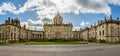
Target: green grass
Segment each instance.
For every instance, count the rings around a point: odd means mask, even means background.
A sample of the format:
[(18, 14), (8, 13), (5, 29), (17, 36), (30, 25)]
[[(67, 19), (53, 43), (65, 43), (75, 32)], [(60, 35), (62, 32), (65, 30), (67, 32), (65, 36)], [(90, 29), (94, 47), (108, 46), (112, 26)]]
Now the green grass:
[(56, 44), (54, 45), (61, 44), (88, 44), (85, 42), (81, 42), (75, 41), (73, 42), (30, 42), (26, 44), (29, 45), (49, 45)]
[(116, 42), (107, 42), (105, 43), (102, 44), (120, 44), (120, 43)]
[(0, 46), (8, 46), (18, 44), (22, 44), (20, 43), (0, 43)]
[[(72, 42), (28, 42), (24, 44), (29, 45), (51, 45), (64, 44), (87, 44), (87, 42), (74, 41), (70, 41)], [(0, 43), (0, 46), (9, 46), (17, 44), (22, 44), (20, 43)]]
[(0, 42), (0, 46), (7, 46), (11, 44), (5, 43), (7, 44), (3, 43), (5, 44), (1, 43)]

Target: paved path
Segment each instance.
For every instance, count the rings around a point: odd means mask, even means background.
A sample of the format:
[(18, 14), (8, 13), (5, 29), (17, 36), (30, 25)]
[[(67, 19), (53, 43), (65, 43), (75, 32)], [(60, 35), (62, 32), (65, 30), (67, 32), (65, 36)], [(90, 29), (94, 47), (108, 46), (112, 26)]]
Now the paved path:
[(6, 46), (0, 46), (0, 56), (120, 56), (120, 45), (112, 45), (98, 44), (84, 44), (82, 45), (20, 45)]

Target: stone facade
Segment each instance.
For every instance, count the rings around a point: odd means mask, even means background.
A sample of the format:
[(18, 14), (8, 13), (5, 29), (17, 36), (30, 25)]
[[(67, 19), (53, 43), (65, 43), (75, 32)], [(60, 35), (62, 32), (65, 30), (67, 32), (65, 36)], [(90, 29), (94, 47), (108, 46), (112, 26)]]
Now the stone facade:
[(110, 16), (110, 20), (109, 18), (107, 21), (106, 16), (104, 20), (98, 21), (98, 25), (91, 26), (90, 28), (85, 28), (85, 29), (80, 31), (81, 36), (81, 40), (82, 39), (90, 41), (96, 41), (101, 42), (99, 41), (108, 42), (120, 42), (120, 21), (118, 17), (116, 20), (113, 20), (112, 16)]
[(32, 38), (31, 38), (34, 42), (34, 40), (39, 41), (44, 40), (44, 32), (42, 31), (31, 30), (32, 32)]
[(63, 19), (59, 13), (54, 17), (54, 23), (52, 24), (46, 24), (44, 25), (44, 29), (45, 39), (50, 39), (48, 40), (56, 39), (60, 39), (65, 40), (70, 38), (74, 38), (73, 37), (72, 27), (73, 27), (71, 23), (67, 24), (63, 24), (62, 20), (63, 22)]
[(80, 36), (80, 34), (81, 36), (80, 31), (75, 30), (74, 32), (73, 30), (73, 36), (74, 40), (81, 40)]
[(44, 24), (43, 28), (44, 26), (44, 31), (39, 31), (26, 29), (26, 26), (25, 25), (22, 27), (21, 28), (20, 21), (18, 18), (14, 19), (11, 19), (10, 17), (6, 20), (4, 24), (0, 24), (0, 41), (1, 43), (10, 42), (16, 42), (23, 41), (21, 42), (31, 41), (35, 41), (33, 40), (38, 41), (47, 40), (45, 39), (49, 40), (54, 39), (59, 40), (60, 39), (64, 40), (68, 39), (73, 38), (73, 34), (72, 27), (73, 27), (71, 23), (67, 24), (63, 24), (63, 19), (59, 13), (57, 13), (57, 14), (54, 18), (54, 24)]
[(103, 41), (101, 42), (120, 42), (120, 21), (118, 17), (116, 20), (113, 20), (112, 16), (111, 15), (109, 19), (106, 19), (106, 16), (104, 20), (98, 21), (98, 25), (93, 25), (90, 27), (88, 28), (87, 26), (85, 29), (78, 31), (73, 31), (73, 27), (72, 23), (67, 24), (63, 24), (63, 20), (62, 16), (58, 13), (57, 13), (53, 20), (54, 20), (53, 23), (54, 24), (44, 24), (43, 29), (44, 27), (44, 31), (39, 31), (26, 29), (26, 26), (25, 25), (22, 27), (21, 28), (20, 21), (18, 18), (14, 19), (8, 18), (5, 22), (4, 24), (0, 24), (0, 43), (15, 42), (24, 41), (22, 42), (31, 41), (36, 41), (51, 40), (79, 40), (88, 41), (92, 41), (96, 42), (95, 41), (99, 42)]
[(83, 40), (87, 41), (89, 36), (88, 32), (89, 34), (89, 28), (85, 28), (85, 29), (80, 31), (80, 38)]
[(23, 28), (22, 26), (21, 28), (20, 23), (19, 19), (16, 18), (16, 19), (7, 18), (9, 19), (5, 21), (5, 23), (0, 25), (0, 42), (18, 42), (19, 40), (24, 41), (25, 41), (28, 36), (30, 38), (31, 37), (30, 34), (27, 33), (31, 33), (31, 31), (26, 29), (25, 25)]

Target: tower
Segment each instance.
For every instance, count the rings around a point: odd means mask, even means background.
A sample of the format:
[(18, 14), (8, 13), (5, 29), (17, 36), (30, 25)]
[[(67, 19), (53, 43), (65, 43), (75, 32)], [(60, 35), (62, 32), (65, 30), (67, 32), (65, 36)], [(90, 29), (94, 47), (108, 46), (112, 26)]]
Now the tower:
[(60, 15), (58, 11), (56, 15), (54, 18), (54, 24), (62, 24), (63, 19), (61, 15)]

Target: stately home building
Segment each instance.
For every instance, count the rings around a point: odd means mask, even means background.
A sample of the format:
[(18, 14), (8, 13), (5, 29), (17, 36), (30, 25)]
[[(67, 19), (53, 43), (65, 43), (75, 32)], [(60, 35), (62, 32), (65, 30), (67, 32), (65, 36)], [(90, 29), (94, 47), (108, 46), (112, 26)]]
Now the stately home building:
[(45, 24), (44, 26), (44, 30), (45, 38), (48, 39), (52, 39), (50, 40), (55, 39), (59, 39), (66, 40), (72, 38), (73, 38), (73, 34), (72, 29), (73, 28), (72, 23), (67, 24), (63, 24), (63, 20), (62, 16), (58, 13), (57, 14), (54, 18), (54, 23), (52, 24)]
[(98, 25), (92, 25), (89, 29), (88, 27), (80, 31), (80, 32), (81, 36), (80, 34), (81, 38), (81, 39), (91, 41), (96, 41), (101, 42), (99, 41), (108, 42), (120, 42), (120, 21), (118, 17), (117, 18), (115, 21), (112, 17), (111, 15), (109, 19), (106, 19), (106, 16), (104, 20), (102, 20), (98, 21)]
[(105, 42), (120, 42), (120, 21), (118, 17), (115, 21), (112, 17), (111, 15), (109, 19), (106, 19), (106, 16), (104, 20), (102, 20), (98, 21), (98, 24), (97, 25), (93, 25), (90, 27), (86, 27), (85, 29), (78, 31), (73, 31), (73, 27), (72, 23), (65, 24), (63, 23), (63, 19), (61, 15), (58, 12), (55, 17), (53, 19), (53, 23), (51, 24), (44, 24), (44, 27), (43, 25), (44, 30), (42, 31), (32, 30), (26, 29), (26, 26), (25, 25), (23, 26), (20, 25), (20, 20), (18, 18), (14, 19), (13, 19), (9, 17), (5, 22), (6, 23), (0, 24), (0, 43), (14, 42), (18, 42), (22, 41), (20, 42), (35, 41), (41, 41), (48, 40), (52, 41), (56, 40), (60, 41), (58, 40), (74, 40), (89, 41)]
[(73, 28), (72, 23), (67, 24), (63, 24), (63, 19), (62, 17), (58, 12), (54, 18), (54, 20), (53, 24), (44, 24), (43, 28), (44, 26), (44, 31), (30, 30), (25, 28), (27, 27), (24, 25), (23, 28), (20, 24), (20, 20), (18, 18), (14, 19), (13, 19), (9, 17), (5, 22), (6, 23), (0, 24), (0, 42), (14, 42), (18, 41), (17, 42), (22, 41), (26, 42), (24, 41), (36, 41), (51, 40), (62, 40), (73, 39), (73, 34), (74, 36), (72, 29)]

